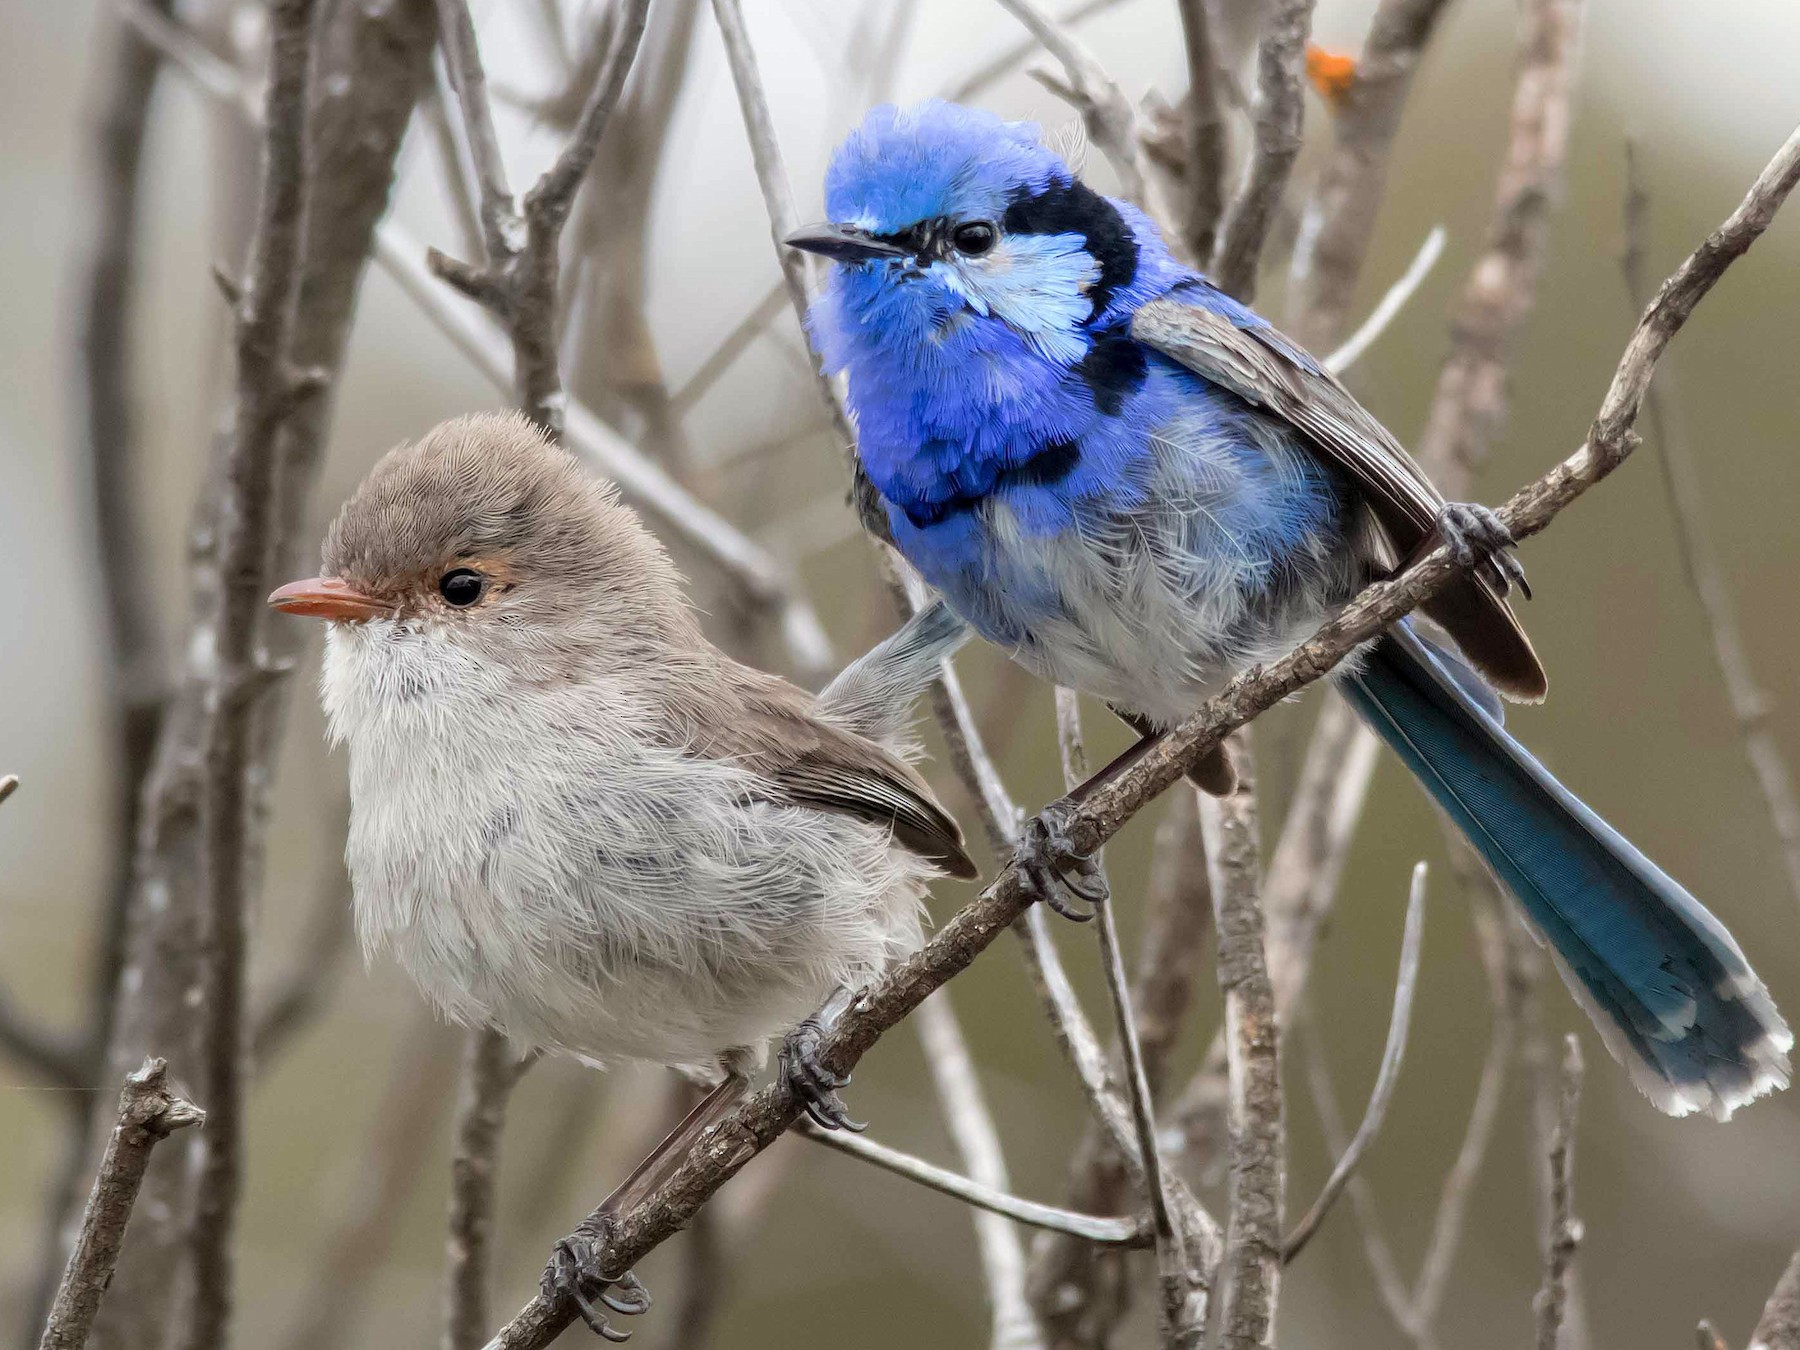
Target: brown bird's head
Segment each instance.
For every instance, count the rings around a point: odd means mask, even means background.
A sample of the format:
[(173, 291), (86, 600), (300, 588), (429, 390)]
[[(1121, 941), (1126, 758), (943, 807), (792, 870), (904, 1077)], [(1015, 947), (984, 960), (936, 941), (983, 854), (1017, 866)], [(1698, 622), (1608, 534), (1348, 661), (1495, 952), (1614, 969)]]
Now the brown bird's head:
[(619, 643), (647, 648), (670, 642), (688, 646), (699, 639), (675, 570), (662, 548), (614, 493), (518, 414), (478, 414), (446, 421), (416, 442), (399, 446), (383, 457), (336, 516), (323, 547), (323, 575), (281, 587), (269, 597), (273, 607), (346, 625), (370, 625), (392, 633), (429, 635), (512, 665), (554, 675), (564, 663), (623, 657)]

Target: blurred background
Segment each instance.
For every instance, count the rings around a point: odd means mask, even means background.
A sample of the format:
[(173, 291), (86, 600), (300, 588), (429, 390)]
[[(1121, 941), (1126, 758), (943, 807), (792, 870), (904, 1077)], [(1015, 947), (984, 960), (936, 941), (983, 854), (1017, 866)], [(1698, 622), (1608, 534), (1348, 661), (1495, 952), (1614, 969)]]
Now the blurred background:
[[(85, 1005), (90, 945), (111, 863), (109, 759), (91, 514), (74, 455), (76, 288), (92, 215), (90, 160), (98, 5), (8, 3), (0, 55), (0, 279), (0, 537), (11, 538), (16, 580), (0, 596), (0, 768), (25, 782), (0, 812), (0, 989), (47, 1024), (72, 1026)], [(776, 261), (717, 32), (702, 6), (645, 213), (590, 237), (575, 323), (593, 325), (566, 371), (572, 390), (799, 570), (843, 660), (891, 625), (868, 547), (843, 501), (845, 473), (786, 307), (716, 380), (707, 359), (778, 282)], [(1800, 1013), (1800, 915), (1717, 673), (1651, 449), (1523, 550), (1538, 595), (1524, 613), (1554, 681), (1548, 704), (1512, 712), (1512, 725), (1566, 781), (1725, 918), (1791, 1017)], [(1646, 269), (1659, 279), (1727, 212), (1799, 116), (1800, 9), (1786, 1), (1593, 0), (1588, 12), (1571, 153), (1539, 302), (1513, 357), (1511, 417), (1474, 495), (1495, 502), (1580, 443), (1634, 317), (1619, 276), (1625, 138), (1636, 138), (1651, 199)], [(256, 1075), (241, 1233), (239, 1335), (244, 1344), (286, 1344), (327, 1299), (346, 1298), (341, 1343), (426, 1346), (436, 1340), (456, 1033), (436, 1025), (394, 971), (345, 952), (330, 971), (322, 1010)], [(1741, 1342), (1800, 1233), (1800, 1096), (1785, 1094), (1728, 1124), (1663, 1118), (1641, 1100), (1553, 979), (1541, 1002), (1552, 1030), (1579, 1030), (1590, 1058), (1577, 1167), (1583, 1279), (1594, 1346), (1686, 1345), (1703, 1315)], [(1409, 865), (1435, 864), (1414, 1040), (1384, 1133), (1363, 1167), (1404, 1270), (1414, 1269), (1468, 1113), (1492, 1014), (1472, 931), (1425, 800), (1385, 757), (1307, 997), (1346, 1111), (1358, 1112), (1382, 1050)], [(988, 1328), (968, 1212), (955, 1203), (793, 1138), (754, 1163), (721, 1197), (755, 1221), (728, 1229), (713, 1344), (751, 1348), (828, 1338), (864, 1348), (981, 1343)], [(1800, 344), (1800, 225), (1790, 214), (1727, 279), (1676, 342), (1667, 389), (1700, 463), (1707, 512), (1782, 750), (1800, 755), (1795, 353)], [(213, 262), (240, 258), (254, 147), (179, 78), (160, 84), (150, 130), (135, 358), (143, 456), (134, 491), (155, 631), (166, 655), (185, 631), (187, 526), (230, 371)], [(1448, 230), (1446, 255), (1350, 379), (1361, 399), (1405, 439), (1417, 433), (1449, 340), (1447, 312), (1484, 240), (1512, 89), (1517, 17), (1507, 0), (1452, 0), (1411, 96), (1356, 317), (1400, 274), (1434, 224)], [(1023, 36), (1006, 12), (975, 0), (746, 0), (802, 217), (815, 217), (828, 152), (870, 102), (941, 93)], [(543, 1064), (521, 1084), (503, 1147), (496, 1310), (529, 1297), (551, 1242), (608, 1190), (667, 1103), (662, 1074)], [(508, 404), (379, 269), (366, 282), (310, 536), (383, 450), (451, 413)], [(340, 861), (345, 767), (322, 740), (314, 634), (294, 682), (252, 954), (255, 989), (323, 953), (321, 907), (348, 904)], [(952, 985), (1020, 1194), (1057, 1201), (1087, 1113), (1009, 942)], [(1526, 1083), (1513, 1075), (1438, 1326), (1442, 1345), (1501, 1348), (1526, 1342), (1540, 1265)], [(55, 1091), (0, 1057), (0, 1307), (25, 1309), (42, 1260), (43, 1209), (69, 1130)], [(1289, 1346), (1398, 1344), (1344, 1205), (1284, 1282), (1282, 1337)], [(525, 106), (562, 85), (531, 6), (490, 3), (476, 8), (516, 186), (546, 166), (562, 134)], [(1029, 807), (1060, 791), (1050, 695), (973, 649), (959, 662), (1011, 789)], [(915, 1035), (901, 1027), (859, 1068), (850, 1103), (884, 1141), (953, 1163)], [(1077, 30), (1132, 96), (1187, 82), (1173, 0), (1121, 0)], [(421, 241), (462, 249), (427, 140), (416, 124), (403, 156), (396, 216)], [(1271, 840), (1318, 696), (1259, 722)], [(1296, 1054), (1291, 1056), (1292, 1214), (1306, 1205), (1330, 1166)], [(662, 1301), (637, 1334), (646, 1347), (686, 1344), (674, 1310), (695, 1253), (677, 1239), (639, 1269)], [(1109, 852), (1122, 922), (1134, 938), (1154, 809)], [(996, 111), (1060, 125), (1070, 112), (1015, 67), (977, 96)], [(1319, 0), (1315, 40), (1354, 53), (1374, 7), (1366, 0)], [(1104, 1007), (1090, 933), (1057, 934), (1090, 1009)], [(1308, 94), (1308, 142), (1289, 199), (1300, 201), (1329, 139), (1329, 109)], [(1217, 1025), (1217, 992), (1203, 979), (1179, 1063), (1191, 1066)], [(1258, 305), (1279, 320), (1291, 226), (1270, 244)], [(369, 1209), (358, 1240), (354, 1299), (323, 1261)], [(565, 0), (565, 33), (578, 51), (594, 11)], [(933, 776), (976, 835), (970, 804), (939, 762)], [(413, 1174), (396, 1182), (382, 1168), (398, 1137)], [(731, 618), (689, 566), (726, 639)], [(1094, 714), (1095, 752), (1124, 743)], [(1119, 1343), (1150, 1342), (1141, 1308)], [(963, 896), (946, 885), (932, 903), (941, 919)], [(602, 153), (599, 177), (642, 171)]]

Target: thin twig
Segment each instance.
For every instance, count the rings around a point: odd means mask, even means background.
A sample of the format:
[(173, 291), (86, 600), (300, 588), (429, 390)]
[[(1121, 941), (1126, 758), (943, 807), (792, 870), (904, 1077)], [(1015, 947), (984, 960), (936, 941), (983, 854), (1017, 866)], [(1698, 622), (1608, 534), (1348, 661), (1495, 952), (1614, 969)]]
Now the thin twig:
[(1441, 257), (1448, 234), (1442, 225), (1435, 225), (1427, 235), (1408, 267), (1389, 289), (1360, 326), (1322, 361), (1325, 369), (1340, 376), (1359, 360), (1381, 335), (1410, 299)]
[[(1358, 646), (1459, 575), (1448, 549), (1439, 547), (1391, 580), (1375, 583), (1290, 655), (1237, 677), (1189, 718), (1067, 807), (1068, 840), (1075, 850), (1092, 851), (1247, 720), (1325, 674)], [(1796, 131), (1757, 178), (1746, 197), (1667, 281), (1629, 340), (1587, 440), (1567, 459), (1518, 491), (1496, 514), (1519, 537), (1537, 533), (1628, 458), (1635, 444), (1632, 427), (1658, 356), (1722, 275), (1763, 233), (1800, 178), (1800, 131)], [(883, 1033), (915, 1010), (928, 995), (970, 966), (1030, 905), (1017, 863), (1008, 863), (982, 894), (943, 924), (923, 947), (869, 987), (821, 1043), (820, 1060), (835, 1071), (851, 1070)], [(658, 1192), (619, 1218), (612, 1228), (608, 1265), (627, 1269), (676, 1231), (724, 1184), (792, 1125), (801, 1108), (784, 1082), (755, 1092), (702, 1138)], [(541, 1350), (576, 1318), (572, 1303), (540, 1292), (488, 1343), (497, 1350)], [(1278, 1255), (1279, 1231), (1269, 1239)]]
[[(1771, 727), (1772, 701), (1754, 673), (1716, 545), (1706, 525), (1698, 463), (1672, 407), (1674, 370), (1665, 363), (1647, 394), (1645, 416), (1661, 469), (1684, 574), (1700, 605), (1725, 693), (1777, 839), (1795, 900), (1800, 903), (1800, 804), (1792, 774)], [(1648, 284), (1644, 274), (1644, 248), (1649, 200), (1634, 145), (1626, 143), (1625, 242), (1620, 261), (1628, 298), (1636, 311), (1648, 303)]]
[(1136, 108), (1085, 45), (1030, 0), (999, 0), (1000, 5), (1018, 20), (1061, 68), (1061, 79), (1042, 69), (1034, 69), (1031, 75), (1080, 113), (1090, 141), (1106, 155), (1119, 177), (1122, 195), (1136, 202), (1165, 227), (1165, 236), (1172, 241), (1183, 238), (1172, 226), (1178, 217), (1165, 200), (1143, 147), (1143, 127)]
[(1303, 216), (1290, 267), (1295, 291), (1288, 330), (1304, 346), (1317, 352), (1337, 342), (1346, 324), (1385, 192), (1389, 160), (1412, 79), (1447, 0), (1381, 0), (1349, 89), (1333, 119), (1333, 143)]
[(467, 1032), (456, 1121), (448, 1226), (443, 1350), (469, 1350), (482, 1344), (488, 1325), (488, 1281), (494, 1220), (499, 1147), (511, 1093), (537, 1055), (517, 1056), (504, 1034), (485, 1028)]
[(801, 1122), (799, 1132), (807, 1138), (986, 1211), (1037, 1228), (1064, 1233), (1092, 1243), (1133, 1248), (1149, 1246), (1150, 1234), (1144, 1223), (1134, 1219), (1083, 1214), (1027, 1200), (996, 1189), (860, 1135), (818, 1129), (809, 1122)]
[(1415, 865), (1405, 918), (1398, 974), (1388, 1033), (1376, 1082), (1356, 1133), (1340, 1153), (1337, 1162), (1315, 1201), (1283, 1242), (1283, 1263), (1292, 1262), (1313, 1236), (1380, 1131), (1404, 1058), (1421, 955), (1426, 873), (1425, 862)]
[(1255, 294), (1257, 266), (1301, 144), (1304, 109), (1303, 84), (1304, 52), (1315, 0), (1275, 0), (1267, 7), (1257, 57), (1258, 82), (1253, 117), (1253, 142), (1244, 182), (1223, 224), (1209, 270), (1214, 282), (1227, 293), (1249, 304)]
[[(1027, 37), (1005, 47), (959, 78), (943, 87), (937, 96), (951, 102), (970, 102), (1023, 65), (1041, 47), (1035, 37)], [(1082, 0), (1053, 19), (1059, 27), (1067, 30), (1122, 4), (1125, 0)]]
[[(914, 1020), (951, 1137), (973, 1183), (992, 1193), (1005, 1194), (1011, 1189), (998, 1130), (988, 1107), (968, 1047), (945, 990), (940, 990), (920, 1008)], [(993, 1315), (991, 1346), (995, 1349), (1042, 1347), (1043, 1341), (1025, 1293), (1025, 1255), (1017, 1230), (981, 1205), (974, 1216), (977, 1240)]]
[(1582, 1234), (1573, 1206), (1573, 1153), (1583, 1067), (1579, 1038), (1571, 1033), (1566, 1036), (1558, 1120), (1549, 1155), (1552, 1186), (1552, 1219), (1547, 1241), (1543, 1282), (1535, 1301), (1537, 1350), (1557, 1350), (1567, 1299), (1569, 1274)]
[(1211, 34), (1207, 0), (1178, 0), (1189, 79), (1185, 122), (1187, 161), (1184, 167), (1187, 186), (1184, 230), (1190, 258), (1211, 259), (1224, 207), (1228, 149), (1220, 86), (1219, 57)]
[(194, 1288), (184, 1343), (193, 1350), (225, 1345), (232, 1307), (235, 1217), (241, 1184), (247, 1024), (245, 1013), (246, 929), (252, 886), (255, 736), (274, 682), (261, 646), (266, 594), (274, 583), (277, 496), (282, 484), (282, 430), (302, 401), (321, 392), (322, 375), (300, 370), (293, 356), (292, 331), (303, 260), (303, 231), (311, 193), (307, 127), (315, 0), (278, 0), (272, 8), (262, 181), (244, 300), (236, 316), (236, 391), (232, 433), (225, 451), (217, 516), (220, 603), (211, 684), (205, 699), (199, 739), (204, 1010), (199, 1020), (199, 1075), (212, 1124), (204, 1134), (188, 1236)]
[(167, 1089), (166, 1061), (152, 1058), (127, 1078), (120, 1097), (117, 1121), (106, 1149), (82, 1221), (80, 1235), (58, 1288), (38, 1350), (82, 1350), (110, 1280), (153, 1147), (175, 1130), (202, 1123), (207, 1113)]
[(487, 264), (479, 268), (432, 251), (427, 260), (435, 274), (490, 310), (505, 326), (513, 345), (512, 378), (521, 411), (554, 437), (561, 439), (566, 401), (558, 363), (557, 324), (561, 237), (575, 198), (621, 94), (647, 22), (649, 0), (625, 0), (612, 27), (610, 43), (574, 129), (558, 157), (525, 196), (522, 215), (509, 191), (494, 130), (483, 70), (467, 0), (438, 0), (446, 61), (459, 98), (465, 134), (476, 170)]
[(381, 1288), (385, 1262), (419, 1179), (432, 1155), (425, 1142), (432, 1139), (452, 1100), (458, 1067), (457, 1042), (423, 1003), (400, 1033), (369, 1138), (345, 1156), (350, 1190), (335, 1207), (332, 1226), (323, 1245), (324, 1256), (298, 1300), (299, 1313), (283, 1342), (288, 1350), (308, 1350), (356, 1344), (355, 1319), (372, 1288)]
[(1253, 757), (1248, 737), (1240, 732), (1231, 742), (1231, 760), (1237, 772), (1237, 789), (1229, 798), (1207, 798), (1201, 803), (1218, 941), (1217, 975), (1224, 996), (1229, 1090), (1230, 1204), (1218, 1339), (1221, 1350), (1249, 1350), (1272, 1346), (1281, 1272), (1286, 1170), (1284, 1103), (1280, 1075), (1274, 994), (1265, 959), (1263, 918), (1259, 903), (1261, 868)]
[(1789, 1263), (1766, 1304), (1762, 1315), (1752, 1335), (1748, 1350), (1800, 1350), (1800, 1251)]
[(1441, 371), (1435, 396), (1417, 447), (1418, 458), (1441, 486), (1453, 495), (1464, 492), (1505, 419), (1508, 346), (1535, 305), (1537, 284), (1547, 250), (1551, 212), (1559, 194), (1572, 120), (1572, 102), (1584, 0), (1529, 0), (1522, 6), (1519, 61), (1506, 157), (1497, 182), (1495, 210), (1485, 250), (1474, 266), (1452, 316), (1452, 350)]

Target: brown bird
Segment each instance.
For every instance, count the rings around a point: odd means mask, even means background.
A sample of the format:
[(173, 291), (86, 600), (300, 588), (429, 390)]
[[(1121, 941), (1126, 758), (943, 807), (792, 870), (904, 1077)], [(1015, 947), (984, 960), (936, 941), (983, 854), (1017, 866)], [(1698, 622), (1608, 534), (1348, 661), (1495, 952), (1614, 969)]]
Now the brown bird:
[[(321, 690), (333, 740), (348, 745), (352, 808), (347, 856), (364, 952), (391, 954), (450, 1019), (598, 1064), (628, 1058), (683, 1067), (720, 1085), (609, 1199), (613, 1212), (635, 1203), (739, 1095), (779, 1034), (786, 1083), (821, 1126), (855, 1128), (835, 1090), (847, 1081), (817, 1063), (819, 1038), (860, 988), (920, 943), (922, 895), (934, 875), (975, 876), (958, 827), (908, 761), (912, 703), (966, 631), (943, 605), (928, 609), (816, 695), (730, 659), (703, 637), (672, 562), (635, 514), (521, 416), (481, 415), (456, 419), (385, 455), (339, 514), (324, 545), (324, 575), (277, 589), (272, 606), (329, 620)], [(608, 1295), (595, 1261), (606, 1233), (577, 1230), (546, 1275), (575, 1295), (592, 1327), (613, 1336), (591, 1296), (620, 1311), (641, 1311), (648, 1299), (629, 1275)]]

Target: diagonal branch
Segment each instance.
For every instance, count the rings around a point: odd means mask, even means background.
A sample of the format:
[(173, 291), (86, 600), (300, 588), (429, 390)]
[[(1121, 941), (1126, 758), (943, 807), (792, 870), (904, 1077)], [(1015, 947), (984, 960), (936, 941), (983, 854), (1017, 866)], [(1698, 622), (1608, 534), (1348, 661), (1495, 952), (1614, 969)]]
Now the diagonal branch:
[(1572, 1033), (1566, 1036), (1557, 1124), (1551, 1141), (1550, 1160), (1552, 1215), (1546, 1248), (1543, 1284), (1535, 1300), (1537, 1350), (1557, 1350), (1568, 1294), (1571, 1266), (1581, 1238), (1581, 1225), (1573, 1210), (1573, 1151), (1583, 1069), (1579, 1038)]
[[(1078, 802), (1065, 799), (1071, 846), (1084, 853), (1098, 847), (1237, 728), (1282, 699), (1323, 677), (1357, 647), (1434, 594), (1459, 573), (1447, 549), (1439, 547), (1391, 580), (1375, 583), (1289, 656), (1240, 675), (1157, 744), (1137, 749), (1131, 762), (1099, 782)], [(1633, 429), (1655, 361), (1726, 270), (1761, 236), (1800, 178), (1800, 131), (1795, 132), (1758, 177), (1745, 199), (1666, 282), (1632, 334), (1587, 438), (1573, 455), (1518, 491), (1497, 513), (1519, 538), (1538, 533), (1627, 459), (1637, 443)], [(821, 1043), (821, 1061), (839, 1072), (850, 1070), (880, 1037), (970, 964), (1030, 906), (1017, 862), (1009, 862), (982, 894), (942, 925), (926, 945), (869, 988)], [(783, 1083), (756, 1092), (704, 1136), (658, 1192), (618, 1219), (607, 1255), (610, 1268), (627, 1269), (682, 1227), (715, 1192), (793, 1124), (801, 1108)], [(489, 1343), (493, 1350), (541, 1350), (577, 1316), (573, 1305), (540, 1292)]]

